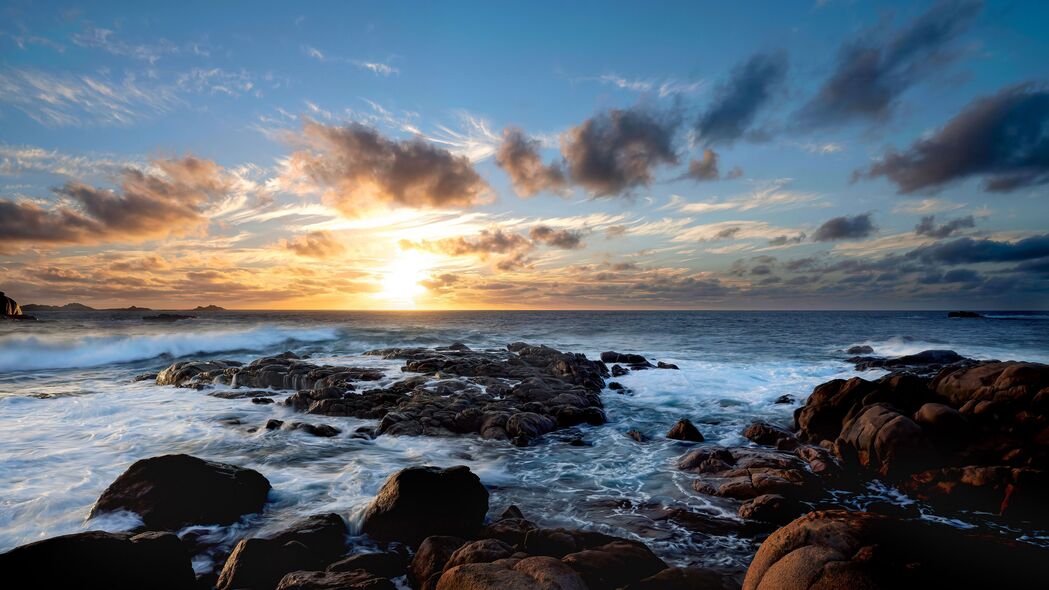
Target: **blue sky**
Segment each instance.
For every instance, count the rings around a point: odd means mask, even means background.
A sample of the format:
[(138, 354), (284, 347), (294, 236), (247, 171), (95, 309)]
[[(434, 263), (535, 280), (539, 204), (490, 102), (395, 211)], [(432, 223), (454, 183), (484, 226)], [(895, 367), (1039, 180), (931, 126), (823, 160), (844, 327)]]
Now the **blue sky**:
[(180, 3), (175, 4), (3, 2), (0, 32), (0, 288), (23, 302), (181, 306), (211, 303), (254, 308), (945, 308), (1045, 308), (1049, 283), (1049, 93), (1047, 82), (1049, 6), (1042, 2), (811, 2), (665, 3)]

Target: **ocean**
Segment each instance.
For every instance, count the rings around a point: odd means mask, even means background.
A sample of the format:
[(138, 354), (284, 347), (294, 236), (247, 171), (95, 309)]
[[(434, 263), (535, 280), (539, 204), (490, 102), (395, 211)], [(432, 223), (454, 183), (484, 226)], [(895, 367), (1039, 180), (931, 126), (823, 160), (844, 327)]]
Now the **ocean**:
[[(823, 381), (857, 375), (843, 350), (854, 345), (870, 345), (878, 355), (893, 356), (929, 349), (950, 349), (973, 358), (1049, 362), (1049, 312), (986, 312), (984, 319), (947, 319), (945, 311), (859, 312), (577, 312), (198, 312), (196, 319), (164, 324), (142, 322), (143, 312), (37, 312), (38, 322), (0, 322), (0, 551), (47, 537), (90, 529), (127, 530), (137, 523), (128, 515), (85, 521), (91, 506), (105, 488), (135, 460), (168, 453), (183, 453), (258, 469), (275, 487), (267, 511), (233, 526), (192, 531), (226, 546), (242, 536), (274, 531), (307, 514), (335, 511), (354, 523), (389, 474), (409, 465), (468, 465), (491, 491), (492, 515), (513, 503), (540, 525), (593, 529), (644, 540), (671, 563), (744, 568), (755, 550), (752, 541), (732, 533), (685, 527), (663, 517), (668, 510), (682, 510), (716, 519), (735, 519), (735, 506), (691, 490), (691, 475), (679, 472), (674, 464), (691, 446), (662, 437), (680, 417), (696, 422), (709, 444), (746, 445), (740, 431), (756, 419), (790, 426), (794, 409)], [(377, 422), (350, 418), (299, 415), (279, 404), (260, 405), (208, 396), (206, 391), (165, 387), (132, 379), (181, 359), (230, 359), (244, 361), (289, 350), (312, 358), (310, 362), (383, 368), (389, 382), (401, 376), (399, 361), (361, 355), (371, 349), (399, 346), (438, 346), (460, 341), (475, 349), (500, 348), (518, 340), (598, 357), (603, 350), (631, 352), (678, 365), (681, 369), (636, 371), (617, 379), (630, 393), (603, 392), (608, 424), (559, 430), (526, 449), (474, 437), (443, 438), (382, 436), (370, 441), (350, 437), (355, 428)], [(254, 430), (270, 419), (295, 417), (342, 428), (342, 436), (321, 439), (301, 432)], [(869, 493), (841, 499), (857, 507), (875, 500), (907, 504), (910, 500), (872, 484)], [(204, 554), (193, 564), (201, 572), (214, 566)], [(640, 444), (624, 434), (636, 428), (649, 439)], [(774, 403), (783, 395), (793, 396), (794, 403)], [(589, 447), (567, 443), (581, 437)]]

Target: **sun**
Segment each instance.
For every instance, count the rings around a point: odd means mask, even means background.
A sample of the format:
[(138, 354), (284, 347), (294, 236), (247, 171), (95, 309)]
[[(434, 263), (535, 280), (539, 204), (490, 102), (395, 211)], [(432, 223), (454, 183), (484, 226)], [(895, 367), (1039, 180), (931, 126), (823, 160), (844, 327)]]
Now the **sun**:
[(413, 308), (415, 304), (415, 298), (426, 291), (425, 287), (419, 283), (428, 276), (429, 265), (427, 260), (419, 252), (400, 252), (382, 271), (382, 291), (377, 295), (389, 306), (399, 308)]

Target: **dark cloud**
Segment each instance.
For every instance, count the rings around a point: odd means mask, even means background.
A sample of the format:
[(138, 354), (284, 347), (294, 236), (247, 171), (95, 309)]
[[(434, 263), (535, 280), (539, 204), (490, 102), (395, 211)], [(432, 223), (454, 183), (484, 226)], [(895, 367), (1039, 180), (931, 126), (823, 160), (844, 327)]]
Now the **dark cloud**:
[(842, 216), (830, 219), (819, 227), (813, 235), (812, 239), (819, 242), (841, 240), (858, 239), (868, 237), (877, 229), (872, 222), (870, 213), (853, 216)]
[(1049, 233), (1011, 242), (999, 241), (988, 239), (959, 238), (949, 242), (934, 244), (920, 247), (908, 253), (906, 257), (949, 265), (991, 262), (1017, 262), (1049, 257)]
[(802, 243), (807, 237), (805, 233), (799, 233), (798, 235), (794, 236), (781, 235), (768, 240), (768, 245), (773, 246), (779, 246)]
[(919, 282), (925, 284), (953, 284), (964, 283), (968, 284), (979, 283), (983, 281), (984, 277), (977, 272), (970, 269), (953, 269), (946, 272), (934, 272), (926, 274), (919, 278)]
[(560, 192), (566, 188), (566, 178), (562, 167), (556, 163), (544, 165), (539, 154), (539, 142), (529, 138), (519, 129), (507, 128), (504, 132), (504, 139), (496, 155), (496, 161), (510, 176), (515, 192), (521, 196), (531, 196), (545, 190)]
[(729, 145), (744, 136), (752, 126), (760, 110), (770, 101), (775, 91), (785, 80), (788, 67), (786, 55), (782, 53), (755, 54), (734, 69), (729, 79), (718, 88), (713, 101), (701, 115), (696, 125), (700, 141), (707, 146), (718, 145)]
[(499, 227), (481, 230), (477, 236), (467, 237), (462, 236), (432, 241), (413, 242), (406, 240), (400, 241), (401, 248), (411, 248), (425, 250), (455, 256), (473, 255), (484, 257), (493, 254), (505, 254), (518, 250), (525, 250), (530, 249), (532, 245), (529, 240), (520, 234), (505, 232)]
[(291, 154), (286, 179), (292, 184), (306, 182), (315, 183), (330, 204), (348, 215), (357, 215), (379, 203), (419, 208), (465, 207), (481, 203), (490, 192), (489, 186), (478, 174), (469, 160), (418, 138), (404, 141), (391, 140), (369, 127), (356, 123), (341, 127), (329, 126), (306, 120), (301, 138), (309, 148)]
[(553, 247), (563, 249), (578, 249), (585, 246), (582, 241), (582, 232), (564, 229), (562, 230), (556, 230), (548, 226), (542, 225), (538, 225), (531, 228), (529, 235), (533, 241), (538, 242)]
[(432, 292), (442, 293), (452, 289), (455, 285), (459, 284), (461, 280), (459, 276), (451, 273), (444, 273), (419, 282), (419, 283)]
[(730, 239), (736, 236), (740, 232), (742, 228), (738, 226), (731, 226), (723, 229), (716, 233), (713, 238), (715, 240)]
[(976, 225), (974, 219), (971, 215), (964, 217), (950, 220), (936, 227), (934, 215), (922, 216), (920, 223), (915, 226), (915, 234), (939, 239), (948, 237), (960, 230), (966, 228), (972, 228)]
[[(689, 169), (686, 175), (687, 176), (698, 181), (703, 181), (718, 180), (722, 178), (719, 169), (719, 154), (711, 149), (705, 149), (703, 155), (702, 159), (692, 159), (689, 165)], [(726, 179), (733, 179), (741, 177), (743, 172), (739, 167), (734, 167), (723, 177)]]
[(0, 243), (16, 242), (52, 244), (90, 244), (110, 242), (138, 242), (175, 235), (184, 235), (198, 231), (207, 225), (204, 207), (226, 195), (233, 185), (221, 168), (213, 162), (192, 157), (180, 159), (154, 161), (155, 173), (131, 169), (124, 170), (118, 191), (97, 188), (78, 182), (70, 182), (54, 191), (62, 201), (46, 207), (33, 202), (0, 200)]
[(842, 47), (834, 70), (817, 95), (800, 110), (799, 121), (806, 126), (824, 126), (862, 119), (881, 120), (888, 116), (900, 96), (911, 86), (934, 73), (956, 57), (956, 53), (950, 50), (951, 43), (968, 28), (980, 10), (982, 2), (971, 0), (944, 0), (939, 2), (906, 27), (888, 35), (869, 32)]
[(994, 192), (1005, 192), (1049, 182), (1049, 90), (1031, 83), (1006, 88), (994, 95), (973, 102), (931, 137), (920, 139), (904, 152), (890, 151), (864, 173), (857, 172), (854, 176), (878, 177), (885, 176), (897, 185), (900, 193), (933, 192), (950, 183), (976, 176), (983, 177), (985, 189)]
[(318, 258), (327, 258), (339, 256), (345, 252), (345, 248), (335, 235), (327, 231), (316, 231), (307, 233), (292, 240), (281, 240), (280, 245), (300, 256)]
[(653, 169), (660, 165), (673, 165), (678, 161), (674, 148), (674, 138), (679, 122), (671, 115), (655, 114), (639, 109), (613, 110), (596, 116), (571, 129), (563, 135), (561, 149), (569, 170), (571, 180), (585, 188), (596, 197), (616, 196), (636, 187), (648, 185), (653, 179)]

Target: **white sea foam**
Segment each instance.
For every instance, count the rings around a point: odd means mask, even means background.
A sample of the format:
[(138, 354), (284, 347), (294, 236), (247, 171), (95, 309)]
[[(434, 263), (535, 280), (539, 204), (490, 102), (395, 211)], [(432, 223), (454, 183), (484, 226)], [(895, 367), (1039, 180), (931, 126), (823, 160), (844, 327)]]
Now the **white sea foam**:
[(207, 330), (198, 332), (180, 331), (149, 335), (132, 334), (68, 337), (56, 334), (40, 335), (15, 334), (0, 336), (0, 372), (26, 370), (89, 367), (143, 360), (164, 356), (179, 357), (194, 354), (203, 354), (242, 350), (257, 351), (286, 342), (317, 342), (335, 339), (338, 331), (334, 328), (295, 329), (267, 326), (258, 326), (250, 329), (228, 330)]

